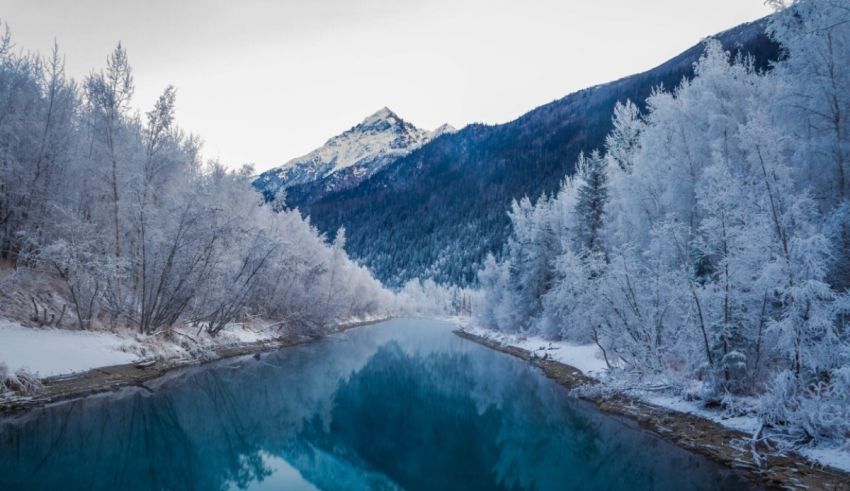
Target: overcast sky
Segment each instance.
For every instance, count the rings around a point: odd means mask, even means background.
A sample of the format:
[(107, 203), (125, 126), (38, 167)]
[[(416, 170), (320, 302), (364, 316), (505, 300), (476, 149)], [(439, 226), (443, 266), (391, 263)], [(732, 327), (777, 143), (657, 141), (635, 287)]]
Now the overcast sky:
[(204, 137), (206, 157), (216, 157), (233, 166), (252, 161), (260, 171), (307, 152), (386, 105), (416, 126), (430, 129), (447, 121), (458, 128), (470, 122), (505, 123), (537, 106), (587, 86), (601, 83), (654, 67), (709, 35), (770, 13), (762, 0), (347, 0), (0, 0), (0, 18), (9, 24), (17, 47), (47, 53), (56, 37), (67, 58), (67, 71), (77, 79), (102, 66), (106, 56), (120, 39), (127, 49), (136, 79), (135, 106), (146, 110), (168, 83), (178, 87), (178, 120), (181, 126)]

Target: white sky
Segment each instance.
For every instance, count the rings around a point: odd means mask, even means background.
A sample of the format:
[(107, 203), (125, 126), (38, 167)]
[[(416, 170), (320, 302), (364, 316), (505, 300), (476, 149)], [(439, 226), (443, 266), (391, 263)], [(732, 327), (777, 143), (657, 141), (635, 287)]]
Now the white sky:
[(47, 53), (56, 37), (67, 58), (67, 71), (77, 79), (103, 66), (106, 56), (119, 40), (126, 46), (136, 78), (135, 106), (146, 110), (168, 83), (178, 87), (178, 121), (183, 128), (203, 136), (205, 157), (217, 157), (232, 167), (252, 161), (260, 171), (307, 152), (386, 105), (416, 126), (431, 129), (447, 121), (458, 128), (470, 122), (502, 123), (539, 105), (586, 87), (652, 68), (707, 36), (770, 12), (761, 0), (433, 0), (425, 1), (399, 0), (0, 0), (0, 19), (9, 23), (17, 47)]

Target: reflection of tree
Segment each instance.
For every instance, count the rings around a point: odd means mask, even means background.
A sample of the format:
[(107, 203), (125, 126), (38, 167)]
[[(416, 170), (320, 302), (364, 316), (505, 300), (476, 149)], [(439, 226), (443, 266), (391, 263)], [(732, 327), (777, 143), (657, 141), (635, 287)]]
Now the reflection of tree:
[[(588, 412), (571, 408), (570, 399), (537, 374), (530, 374), (527, 367), (497, 355), (477, 350), (465, 350), (409, 355), (396, 344), (390, 343), (381, 348), (365, 367), (342, 385), (337, 393), (330, 432), (313, 431), (301, 436), (327, 448), (344, 446), (351, 449), (371, 467), (379, 470), (407, 489), (561, 489), (575, 477), (568, 464), (571, 457), (582, 455), (591, 460), (600, 460), (598, 423), (588, 417)], [(483, 369), (489, 376), (480, 377)]]
[(47, 410), (22, 425), (7, 425), (1, 430), (0, 451), (0, 489), (147, 489), (153, 488), (168, 489), (185, 488), (187, 483), (194, 483), (198, 488), (217, 489), (216, 480), (210, 482), (206, 473), (200, 471), (198, 459), (188, 435), (181, 430), (174, 407), (166, 397), (152, 404), (152, 399), (135, 393), (112, 404), (104, 404), (98, 399), (78, 401), (52, 410)]
[(542, 490), (673, 489), (734, 489), (742, 484), (714, 465), (663, 442), (621, 420), (603, 415), (589, 404), (569, 397), (565, 391), (521, 362), (475, 347), (433, 350), (413, 349), (406, 342), (390, 342), (381, 347), (363, 368), (339, 386), (330, 429), (308, 428), (299, 436), (328, 452), (345, 453), (353, 463), (384, 474), (406, 489), (529, 489)]
[(232, 484), (243, 487), (268, 475), (261, 453), (280, 454), (296, 445), (295, 435), (305, 420), (329, 418), (333, 393), (340, 380), (359, 368), (374, 352), (376, 340), (363, 335), (346, 342), (329, 341), (264, 356), (262, 360), (247, 359), (188, 370), (183, 376), (153, 383), (156, 389), (153, 395), (138, 391), (113, 397), (95, 397), (35, 411), (21, 418), (0, 422), (0, 489), (95, 489), (196, 489), (203, 490), (226, 489)]
[(414, 330), (390, 323), (386, 327), (353, 331), (345, 336), (265, 356), (261, 360), (243, 359), (190, 370), (181, 376), (155, 382), (153, 394), (139, 391), (116, 397), (91, 398), (38, 411), (14, 420), (0, 421), (0, 489), (124, 489), (225, 489), (234, 485), (243, 488), (269, 476), (268, 456), (279, 456), (296, 468), (305, 478), (324, 489), (474, 489), (733, 489), (735, 482), (724, 482), (716, 467), (657, 440), (574, 399), (524, 363), (463, 341), (446, 331), (435, 329)]
[(438, 352), (423, 356), (407, 356), (397, 344), (391, 343), (380, 349), (364, 368), (342, 385), (337, 393), (330, 432), (308, 431), (305, 437), (323, 448), (345, 447), (361, 458), (367, 466), (380, 470), (405, 489), (499, 489), (489, 469), (497, 451), (489, 434), (497, 430), (497, 422), (490, 412), (478, 416), (474, 403), (468, 395), (473, 383), (465, 373), (469, 361), (456, 355)]
[(197, 429), (198, 434), (204, 434), (203, 442), (199, 447), (217, 449), (210, 455), (205, 455), (205, 463), (207, 457), (225, 464), (222, 468), (222, 480), (233, 482), (240, 488), (247, 488), (250, 483), (268, 476), (272, 473), (264, 465), (261, 455), (262, 447), (256, 436), (252, 425), (246, 421), (250, 411), (246, 404), (245, 398), (235, 390), (236, 386), (223, 377), (217, 376), (219, 372), (201, 372), (197, 381), (198, 394), (204, 402), (198, 415), (203, 427)]

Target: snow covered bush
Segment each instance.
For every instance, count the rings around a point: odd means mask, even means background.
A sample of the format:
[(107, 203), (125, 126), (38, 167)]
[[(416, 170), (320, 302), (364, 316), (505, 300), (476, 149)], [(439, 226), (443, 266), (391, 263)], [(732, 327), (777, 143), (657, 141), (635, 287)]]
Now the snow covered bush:
[(0, 362), (0, 394), (7, 392), (11, 392), (23, 395), (31, 394), (43, 386), (37, 376), (22, 368), (12, 373), (4, 362)]
[(815, 381), (804, 387), (791, 371), (784, 371), (778, 374), (768, 392), (762, 397), (759, 413), (768, 431), (781, 435), (795, 444), (825, 441), (837, 443), (850, 450), (850, 365), (829, 372), (825, 380)]

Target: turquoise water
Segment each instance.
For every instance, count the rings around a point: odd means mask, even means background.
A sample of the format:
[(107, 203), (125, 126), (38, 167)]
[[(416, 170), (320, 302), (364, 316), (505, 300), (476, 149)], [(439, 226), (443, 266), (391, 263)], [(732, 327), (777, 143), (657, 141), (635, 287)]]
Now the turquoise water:
[(718, 490), (753, 489), (730, 472), (638, 429), (630, 422), (602, 414), (590, 404), (574, 399), (528, 364), (456, 337), (448, 325), (433, 321), (401, 319), (357, 329), (314, 343), (263, 355), (259, 358), (243, 357), (185, 370), (146, 384), (151, 390), (134, 389), (57, 405), (0, 421), (0, 489), (42, 490), (291, 489), (367, 490), (374, 489), (445, 490)]

